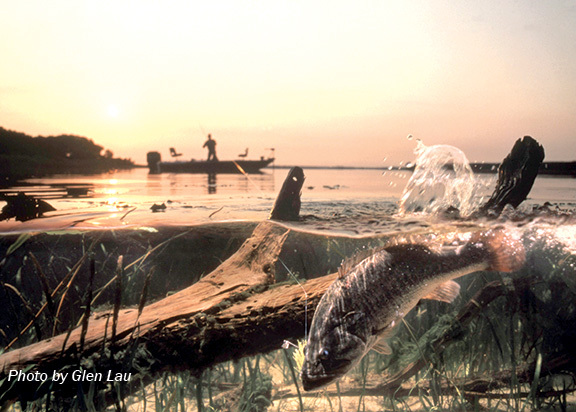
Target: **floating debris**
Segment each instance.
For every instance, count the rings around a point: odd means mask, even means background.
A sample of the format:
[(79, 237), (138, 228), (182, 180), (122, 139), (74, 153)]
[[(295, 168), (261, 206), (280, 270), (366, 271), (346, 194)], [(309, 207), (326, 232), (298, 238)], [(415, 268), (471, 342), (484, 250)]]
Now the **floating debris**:
[(149, 208), (151, 209), (153, 213), (162, 212), (164, 212), (166, 209), (167, 208), (165, 203), (160, 204), (162, 205), (154, 204)]
[(0, 215), (0, 221), (4, 220), (8, 220), (13, 217), (18, 221), (25, 221), (40, 217), (46, 212), (55, 211), (55, 208), (45, 201), (25, 194), (21, 192), (14, 196), (2, 195), (0, 199), (8, 203), (2, 208)]

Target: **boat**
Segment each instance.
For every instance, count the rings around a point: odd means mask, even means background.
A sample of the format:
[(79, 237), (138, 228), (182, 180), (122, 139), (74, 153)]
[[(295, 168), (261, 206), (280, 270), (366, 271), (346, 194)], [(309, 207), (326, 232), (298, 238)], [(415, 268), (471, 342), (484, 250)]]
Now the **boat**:
[(198, 173), (217, 174), (262, 173), (261, 170), (272, 163), (275, 159), (272, 157), (265, 158), (263, 155), (259, 160), (248, 160), (244, 159), (232, 160), (219, 160), (201, 161), (193, 160), (185, 161), (181, 160), (167, 161), (162, 161), (160, 153), (154, 151), (147, 154), (147, 163), (151, 174), (168, 173)]

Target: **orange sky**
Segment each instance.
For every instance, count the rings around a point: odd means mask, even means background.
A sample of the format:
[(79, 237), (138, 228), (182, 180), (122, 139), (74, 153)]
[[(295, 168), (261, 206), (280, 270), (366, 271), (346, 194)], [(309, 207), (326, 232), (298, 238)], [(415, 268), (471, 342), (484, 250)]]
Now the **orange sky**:
[(217, 141), (220, 159), (232, 158), (249, 146), (251, 155), (267, 154), (266, 148), (275, 147), (278, 164), (378, 166), (412, 160), (414, 143), (405, 139), (409, 133), (429, 144), (453, 144), (464, 150), (470, 160), (498, 161), (509, 152), (514, 140), (529, 133), (544, 145), (548, 160), (575, 160), (576, 114), (576, 4), (571, 1), (486, 1), (405, 0), (401, 1), (167, 1), (145, 0), (9, 1), (0, 14), (0, 126), (34, 135), (70, 133), (88, 137), (119, 155), (143, 162), (147, 151), (160, 150), (166, 158), (169, 146), (175, 146), (187, 157), (203, 158), (205, 134), (211, 132)]

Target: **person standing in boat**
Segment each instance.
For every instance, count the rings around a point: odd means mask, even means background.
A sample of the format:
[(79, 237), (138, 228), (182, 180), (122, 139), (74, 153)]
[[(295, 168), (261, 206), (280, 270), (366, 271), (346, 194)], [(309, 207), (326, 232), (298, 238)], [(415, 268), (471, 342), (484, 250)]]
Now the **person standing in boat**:
[(216, 154), (215, 145), (216, 147), (216, 141), (212, 139), (211, 134), (208, 134), (208, 138), (206, 142), (204, 143), (203, 147), (207, 147), (208, 149), (208, 156), (207, 161), (218, 161)]

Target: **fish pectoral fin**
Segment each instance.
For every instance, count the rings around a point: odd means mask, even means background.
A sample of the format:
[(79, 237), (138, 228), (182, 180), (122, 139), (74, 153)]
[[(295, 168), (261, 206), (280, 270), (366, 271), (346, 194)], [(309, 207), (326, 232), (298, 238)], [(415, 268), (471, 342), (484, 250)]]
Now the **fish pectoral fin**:
[(381, 354), (388, 355), (392, 354), (392, 350), (389, 345), (386, 338), (381, 338), (370, 348)]
[(436, 300), (441, 301), (448, 303), (452, 303), (459, 294), (460, 289), (460, 285), (452, 280), (450, 280), (441, 284), (433, 291), (429, 294), (423, 297), (422, 299)]

